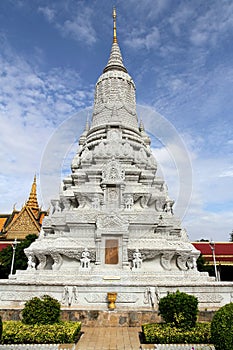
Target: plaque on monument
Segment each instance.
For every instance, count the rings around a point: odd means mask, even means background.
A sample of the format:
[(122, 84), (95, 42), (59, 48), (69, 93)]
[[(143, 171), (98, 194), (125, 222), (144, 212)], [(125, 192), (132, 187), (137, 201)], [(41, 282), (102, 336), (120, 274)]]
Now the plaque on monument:
[(118, 240), (116, 239), (107, 239), (105, 242), (105, 264), (118, 264)]

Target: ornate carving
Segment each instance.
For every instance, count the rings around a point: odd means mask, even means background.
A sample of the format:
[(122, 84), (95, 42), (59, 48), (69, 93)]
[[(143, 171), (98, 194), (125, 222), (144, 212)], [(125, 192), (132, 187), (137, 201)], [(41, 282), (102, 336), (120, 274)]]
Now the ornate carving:
[(43, 253), (35, 253), (36, 256), (39, 261), (39, 263), (37, 267), (38, 270), (43, 270), (45, 268), (47, 259), (45, 254)]
[(103, 166), (102, 175), (102, 182), (106, 183), (110, 182), (111, 183), (121, 183), (124, 181), (125, 177), (125, 173), (120, 164), (120, 163), (113, 158), (112, 160), (107, 163)]
[(174, 201), (169, 199), (170, 198), (168, 198), (165, 203), (163, 209), (163, 211), (169, 213), (173, 215), (173, 209)]
[(16, 292), (11, 292), (7, 291), (9, 292), (4, 292), (0, 293), (0, 300), (5, 301), (25, 301), (29, 300), (33, 297), (38, 296), (38, 297), (42, 296), (42, 293), (28, 292), (22, 292), (18, 291)]
[(98, 210), (100, 210), (100, 201), (101, 201), (99, 196), (97, 195), (95, 195), (92, 199), (92, 205), (93, 209)]
[(90, 293), (83, 298), (89, 303), (105, 303), (107, 302), (107, 298), (106, 295), (98, 293), (92, 294), (90, 294)]
[(145, 194), (141, 196), (140, 200), (140, 204), (142, 208), (148, 208), (149, 203), (151, 195), (152, 194)]
[(194, 294), (196, 295), (199, 301), (200, 302), (209, 304), (210, 303), (220, 303), (223, 299), (222, 295), (215, 293), (198, 293)]
[(147, 164), (148, 160), (147, 154), (144, 148), (141, 147), (138, 152), (135, 152), (135, 161), (141, 164)]
[(75, 286), (65, 286), (62, 294), (62, 298), (61, 303), (67, 305), (67, 306), (71, 306), (72, 304), (76, 304), (78, 301), (78, 296), (77, 287)]
[(119, 230), (124, 231), (128, 230), (128, 225), (130, 224), (126, 220), (115, 214), (109, 214), (107, 215), (100, 215), (98, 216), (96, 224), (98, 229), (105, 229), (107, 228), (111, 230)]
[[(89, 303), (96, 303), (98, 304), (103, 303), (107, 303), (107, 298), (105, 294), (101, 293), (97, 293), (93, 294), (89, 294), (84, 297), (85, 300)], [(136, 303), (138, 299), (136, 296), (131, 293), (118, 293), (117, 296), (117, 302), (122, 303)]]
[(135, 303), (139, 300), (138, 299), (135, 294), (134, 296), (132, 293), (118, 293), (117, 298), (117, 302), (122, 303)]
[(189, 257), (189, 255), (183, 253), (182, 255), (178, 255), (177, 258), (176, 263), (177, 261), (177, 267), (178, 265), (179, 269), (183, 270), (187, 270), (188, 269), (187, 265), (187, 261)]
[(122, 139), (122, 135), (121, 131), (112, 129), (110, 129), (107, 133), (107, 140), (111, 142), (115, 142), (120, 143), (118, 142)]
[(84, 251), (83, 251), (81, 256), (82, 256), (80, 260), (80, 268), (83, 269), (89, 269), (90, 267), (90, 253), (86, 247)]
[(196, 257), (194, 256), (189, 256), (187, 260), (187, 263), (186, 264), (188, 269), (192, 269), (197, 270), (197, 268)]
[(132, 267), (133, 269), (137, 269), (142, 267), (142, 256), (139, 250), (140, 249), (135, 249), (135, 252), (133, 254)]
[(144, 262), (145, 260), (149, 260), (153, 259), (161, 253), (161, 251), (159, 250), (153, 250), (144, 249), (142, 250), (143, 258)]
[(72, 206), (72, 202), (71, 199), (63, 197), (62, 196), (61, 200), (63, 208), (63, 210), (68, 211), (70, 210)]
[(164, 252), (161, 256), (161, 263), (162, 267), (166, 270), (171, 270), (171, 266), (170, 263), (172, 258), (174, 254), (174, 252)]
[(54, 262), (52, 266), (52, 269), (55, 270), (59, 270), (60, 267), (62, 263), (62, 258), (60, 254), (56, 251), (51, 251), (51, 253), (50, 253), (52, 258)]
[(144, 301), (143, 299), (144, 304), (149, 304), (149, 302), (154, 309), (155, 304), (159, 304), (160, 298), (160, 292), (158, 287), (150, 286), (152, 287), (147, 287), (144, 293)]
[(51, 200), (52, 208), (51, 214), (58, 213), (56, 212), (61, 212), (62, 209), (61, 206), (60, 200)]
[[(83, 250), (81, 249), (72, 250), (70, 249), (59, 249), (59, 254), (66, 256), (70, 258), (75, 259), (80, 261), (82, 257)], [(96, 259), (96, 253), (95, 251), (90, 249), (89, 251), (88, 249), (90, 261), (94, 262)]]
[(134, 202), (133, 199), (133, 195), (125, 195), (124, 198), (124, 206), (125, 210), (131, 210), (133, 206)]
[[(161, 254), (161, 251), (159, 250), (142, 249), (141, 249), (140, 250), (143, 261), (149, 260), (153, 259), (160, 254)], [(133, 260), (133, 256), (134, 250), (132, 249), (128, 249), (128, 257), (129, 261)]]
[(74, 172), (79, 168), (81, 160), (79, 154), (77, 153), (73, 159), (72, 161), (71, 168), (72, 172)]
[(35, 270), (36, 268), (36, 264), (34, 258), (34, 256), (33, 255), (29, 255), (27, 265), (28, 263), (27, 270)]
[(127, 138), (122, 148), (122, 154), (127, 157), (133, 157), (134, 151), (133, 153), (133, 148), (130, 144)]
[(16, 237), (19, 238), (23, 239), (28, 233), (28, 232), (38, 234), (40, 230), (40, 226), (38, 222), (37, 222), (31, 209), (30, 207), (24, 206), (20, 213), (18, 215), (7, 227), (7, 238), (11, 239)]
[(89, 150), (87, 146), (83, 151), (81, 155), (81, 161), (84, 162), (90, 163), (92, 160), (92, 155), (93, 157), (92, 153), (93, 152)]

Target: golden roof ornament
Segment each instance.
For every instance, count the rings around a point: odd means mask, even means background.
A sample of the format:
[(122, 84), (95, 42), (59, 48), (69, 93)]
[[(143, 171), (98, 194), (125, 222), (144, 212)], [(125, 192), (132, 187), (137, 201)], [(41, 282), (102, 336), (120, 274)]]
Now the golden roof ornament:
[(120, 50), (117, 39), (116, 28), (116, 10), (114, 6), (112, 14), (113, 20), (113, 40), (112, 47), (109, 59), (106, 67), (104, 68), (103, 73), (104, 73), (111, 70), (119, 70), (124, 72), (127, 73), (127, 71), (125, 67), (124, 66)]
[(39, 207), (37, 199), (37, 191), (36, 180), (36, 176), (35, 174), (33, 183), (31, 189), (31, 190), (28, 201), (26, 202), (26, 206), (27, 206), (34, 209), (39, 209)]
[(117, 43), (117, 39), (116, 26), (116, 9), (114, 6), (112, 15), (113, 19), (113, 43)]

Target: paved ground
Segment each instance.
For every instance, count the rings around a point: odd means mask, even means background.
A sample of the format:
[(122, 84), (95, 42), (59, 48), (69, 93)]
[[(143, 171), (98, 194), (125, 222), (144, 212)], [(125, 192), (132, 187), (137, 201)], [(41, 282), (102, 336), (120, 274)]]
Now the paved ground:
[(133, 327), (132, 328), (128, 327), (82, 327), (82, 332), (84, 332), (81, 338), (76, 345), (75, 350), (139, 350), (140, 344), (139, 337), (139, 333), (141, 330), (141, 328)]

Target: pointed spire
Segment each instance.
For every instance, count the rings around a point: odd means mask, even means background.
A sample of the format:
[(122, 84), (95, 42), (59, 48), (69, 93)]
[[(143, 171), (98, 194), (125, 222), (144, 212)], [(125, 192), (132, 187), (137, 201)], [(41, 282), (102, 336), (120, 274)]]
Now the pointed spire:
[(141, 131), (145, 131), (144, 125), (142, 119), (140, 118), (139, 130)]
[(118, 44), (116, 30), (116, 10), (114, 6), (112, 15), (113, 17), (113, 42), (111, 51), (109, 59), (106, 67), (104, 68), (103, 73), (104, 73), (110, 70), (120, 70), (125, 72), (126, 74), (127, 72), (127, 71), (123, 63), (123, 59), (122, 58), (120, 49)]
[(37, 189), (36, 180), (36, 176), (35, 174), (33, 183), (31, 189), (31, 190), (28, 201), (26, 202), (26, 206), (27, 206), (33, 209), (38, 209), (39, 211), (39, 206), (37, 200)]
[(117, 43), (117, 39), (116, 26), (116, 9), (114, 6), (112, 15), (113, 19), (113, 43)]

